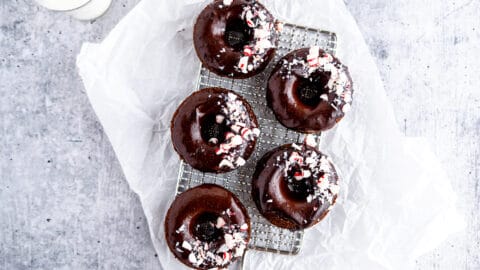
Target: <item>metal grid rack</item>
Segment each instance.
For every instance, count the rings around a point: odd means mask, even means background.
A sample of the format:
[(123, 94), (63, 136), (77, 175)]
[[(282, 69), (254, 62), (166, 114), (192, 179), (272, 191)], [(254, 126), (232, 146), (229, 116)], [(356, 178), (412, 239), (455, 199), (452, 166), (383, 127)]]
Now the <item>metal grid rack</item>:
[(251, 197), (251, 180), (257, 161), (268, 151), (283, 144), (303, 141), (304, 135), (287, 129), (277, 122), (274, 115), (266, 105), (265, 93), (266, 83), (273, 67), (278, 60), (289, 52), (298, 48), (309, 47), (316, 45), (333, 54), (335, 53), (337, 40), (335, 33), (328, 32), (290, 24), (285, 24), (280, 39), (275, 59), (261, 74), (245, 80), (237, 80), (220, 77), (210, 72), (204, 66), (200, 70), (196, 91), (208, 87), (221, 87), (235, 91), (244, 97), (251, 105), (256, 114), (261, 132), (260, 137), (257, 141), (257, 145), (254, 153), (244, 166), (230, 173), (222, 174), (203, 173), (194, 169), (184, 162), (181, 164), (178, 178), (177, 195), (195, 186), (205, 183), (213, 183), (225, 187), (238, 196), (247, 209), (252, 220), (252, 237), (249, 245), (250, 249), (273, 252), (282, 254), (295, 255), (300, 251), (303, 238), (303, 231), (292, 231), (275, 227), (262, 217), (258, 211)]

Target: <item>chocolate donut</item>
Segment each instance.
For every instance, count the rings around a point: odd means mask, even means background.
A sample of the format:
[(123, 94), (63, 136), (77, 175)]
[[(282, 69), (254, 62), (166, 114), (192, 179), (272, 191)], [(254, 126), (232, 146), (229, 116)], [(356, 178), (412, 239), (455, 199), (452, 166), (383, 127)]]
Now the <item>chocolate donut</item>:
[(174, 148), (181, 157), (194, 168), (204, 172), (212, 172), (221, 173), (230, 171), (244, 165), (253, 152), (260, 132), (256, 117), (250, 106), (243, 98), (232, 91), (220, 88), (206, 88), (192, 94), (179, 106), (174, 115), (171, 124), (171, 135)]
[(211, 184), (205, 184), (193, 188), (177, 196), (167, 213), (165, 220), (165, 233), (167, 244), (174, 256), (187, 266), (198, 269), (208, 269), (227, 266), (232, 262), (243, 255), (250, 239), (250, 219), (245, 208), (234, 194), (219, 186)]
[(298, 230), (308, 228), (316, 224), (325, 217), (335, 202), (339, 190), (337, 174), (330, 158), (326, 156), (314, 148), (306, 145), (289, 144), (279, 147), (265, 154), (258, 163), (252, 181), (252, 193), (253, 199), (260, 213), (274, 225), (291, 230)]
[(263, 71), (274, 56), (277, 44), (278, 32), (281, 27), (281, 23), (276, 23), (274, 18), (263, 5), (254, 0), (216, 0), (204, 9), (198, 17), (194, 29), (194, 45), (198, 56), (203, 64), (210, 70), (220, 76), (236, 78), (246, 78), (251, 77)]
[(344, 117), (345, 113), (350, 110), (352, 99), (352, 82), (347, 67), (341, 64), (339, 60), (318, 47), (314, 46), (293, 51), (281, 59), (274, 69), (268, 81), (267, 96), (267, 104), (273, 111), (279, 122), (288, 128), (305, 133), (317, 133), (331, 128)]

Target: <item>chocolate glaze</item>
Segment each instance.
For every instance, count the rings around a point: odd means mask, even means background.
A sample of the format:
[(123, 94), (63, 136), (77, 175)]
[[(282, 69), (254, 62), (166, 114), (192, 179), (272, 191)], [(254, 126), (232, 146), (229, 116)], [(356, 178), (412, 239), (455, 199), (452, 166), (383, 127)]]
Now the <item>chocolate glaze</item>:
[[(319, 157), (327, 157), (314, 148), (304, 145), (300, 151), (289, 145), (285, 145), (272, 150), (264, 155), (257, 165), (252, 182), (252, 197), (260, 213), (273, 224), (280, 227), (292, 230), (298, 230), (307, 228), (316, 224), (326, 216), (337, 197), (338, 187), (338, 178), (334, 168), (330, 161), (324, 161), (324, 165), (330, 168), (330, 173), (324, 173), (319, 170), (315, 173), (313, 171), (311, 176), (300, 181), (293, 179), (293, 174), (299, 170), (303, 166), (293, 165), (289, 165), (284, 161), (295, 152), (299, 153), (302, 159), (307, 157), (306, 151), (314, 152)], [(317, 197), (313, 198), (315, 191), (318, 179), (322, 179), (327, 182), (327, 189), (323, 189), (325, 193)]]
[[(241, 79), (251, 77), (263, 71), (274, 56), (277, 43), (278, 34), (275, 28), (275, 19), (265, 8), (265, 7), (254, 0), (235, 0), (228, 6), (221, 0), (215, 0), (204, 9), (198, 17), (194, 29), (194, 43), (197, 54), (203, 64), (210, 70), (220, 76), (237, 78)], [(270, 33), (265, 39), (269, 41), (273, 46), (264, 50), (254, 51), (253, 55), (245, 54), (244, 47), (254, 48), (260, 44), (260, 39), (255, 38), (255, 31), (260, 24), (253, 26), (248, 26), (245, 19), (244, 13), (247, 8), (263, 11), (266, 16), (262, 21), (271, 26)], [(240, 59), (247, 55), (249, 60), (248, 64), (252, 64), (252, 69), (242, 72), (239, 68)]]
[[(309, 54), (309, 48), (303, 48), (290, 53), (280, 60), (272, 72), (268, 82), (267, 93), (267, 104), (272, 109), (280, 123), (286, 127), (295, 130), (306, 133), (317, 133), (331, 128), (344, 117), (346, 111), (350, 108), (352, 89), (352, 83), (347, 67), (341, 64), (339, 60), (332, 56), (332, 60), (331, 64), (337, 68), (346, 82), (337, 89), (332, 89), (327, 86), (331, 76), (331, 71), (324, 71), (321, 67), (310, 73), (307, 58)], [(320, 57), (326, 54), (323, 50), (319, 49)], [(329, 99), (321, 99), (322, 94)], [(294, 61), (299, 64), (291, 65)]]
[[(214, 172), (221, 173), (230, 171), (242, 165), (234, 162), (233, 167), (221, 166), (222, 161), (225, 159), (225, 154), (218, 154), (218, 149), (221, 144), (225, 142), (225, 137), (227, 133), (238, 135), (239, 132), (233, 131), (231, 125), (225, 124), (232, 121), (231, 115), (226, 115), (224, 111), (229, 96), (235, 96), (236, 100), (240, 101), (239, 110), (245, 114), (244, 125), (251, 130), (257, 130), (258, 124), (256, 117), (249, 104), (240, 96), (229, 90), (218, 88), (207, 88), (196, 92), (190, 96), (179, 106), (172, 119), (171, 126), (171, 135), (174, 148), (181, 157), (183, 159), (194, 168), (204, 172)], [(240, 158), (246, 161), (250, 157), (254, 150), (256, 143), (256, 137), (252, 136), (247, 140), (243, 140), (241, 144), (235, 147), (231, 148), (227, 154), (236, 160)], [(226, 118), (221, 125), (216, 125), (215, 118), (218, 115), (222, 115)], [(218, 143), (213, 143), (208, 141), (209, 136), (218, 138)]]
[[(205, 184), (191, 189), (177, 196), (167, 213), (165, 220), (165, 233), (167, 244), (174, 256), (183, 263), (189, 267), (201, 269), (208, 269), (216, 267), (225, 267), (237, 258), (241, 256), (250, 238), (250, 219), (245, 208), (236, 196), (224, 188), (217, 185), (209, 184)], [(224, 257), (223, 253), (228, 252), (232, 255), (230, 260), (219, 263), (215, 260), (205, 259), (200, 265), (192, 263), (189, 259), (190, 253), (195, 252), (194, 244), (191, 244), (191, 251), (181, 245), (184, 241), (188, 243), (199, 243), (202, 248), (208, 243), (208, 248), (203, 250), (211, 252), (216, 256)], [(242, 235), (244, 241), (244, 245), (239, 251), (237, 247), (223, 251), (219, 250), (225, 243), (224, 235), (232, 232), (228, 230), (233, 227)], [(223, 219), (225, 223), (221, 228), (214, 227), (219, 217)], [(235, 252), (239, 252), (236, 257)]]

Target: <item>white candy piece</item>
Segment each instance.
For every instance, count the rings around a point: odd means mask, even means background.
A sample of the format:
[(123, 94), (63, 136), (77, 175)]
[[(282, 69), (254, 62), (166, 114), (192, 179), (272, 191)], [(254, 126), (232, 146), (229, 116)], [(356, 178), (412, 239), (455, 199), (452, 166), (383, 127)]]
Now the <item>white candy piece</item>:
[(236, 95), (232, 93), (228, 93), (228, 99), (232, 101), (233, 101), (237, 99), (237, 95)]
[(182, 244), (182, 248), (183, 248), (190, 251), (192, 250), (192, 248), (191, 244), (185, 241), (183, 241)]
[(238, 65), (238, 67), (242, 72), (243, 73), (248, 73), (248, 63), (249, 57), (247, 56), (243, 56), (245, 57), (240, 58)]
[(321, 181), (317, 182), (317, 186), (321, 192), (323, 192), (329, 189), (330, 185), (329, 181), (327, 180), (329, 179), (322, 179)]
[(221, 265), (223, 261), (223, 260), (220, 256), (216, 255), (218, 256), (215, 256), (215, 260), (218, 265)]
[(261, 12), (260, 13), (259, 11), (258, 16), (262, 21), (266, 20), (267, 17), (264, 11)]
[(305, 137), (305, 144), (308, 146), (315, 148), (317, 147), (317, 143), (315, 137), (312, 135), (310, 134)]
[(320, 47), (318, 46), (312, 46), (311, 48), (310, 46), (308, 58), (318, 58), (319, 56)]
[(245, 245), (240, 245), (235, 251), (234, 257), (241, 257), (243, 254), (245, 250)]
[(218, 217), (216, 225), (216, 229), (217, 227), (218, 229), (223, 227), (226, 223), (224, 219), (222, 217)]
[(235, 146), (241, 145), (243, 141), (242, 137), (240, 135), (236, 135), (232, 138), (231, 143), (234, 147)]
[(232, 249), (235, 245), (235, 242), (233, 240), (233, 236), (230, 234), (226, 234), (224, 235), (225, 243), (228, 249)]
[(185, 231), (185, 226), (183, 223), (176, 231), (176, 233), (180, 233), (184, 231)]
[(190, 253), (188, 257), (189, 262), (193, 263), (191, 264), (195, 264), (197, 263), (197, 259), (195, 255), (192, 253)]
[(328, 62), (327, 58), (321, 57), (323, 58), (318, 58), (318, 61), (319, 65), (323, 67), (324, 66), (328, 63)]
[(241, 243), (243, 240), (243, 234), (238, 232), (234, 232), (236, 233), (233, 233), (233, 237), (235, 242), (237, 243)]
[(245, 159), (241, 158), (243, 157), (238, 157), (236, 161), (236, 164), (239, 166), (244, 166), (246, 162)]
[(307, 157), (305, 160), (305, 163), (308, 164), (313, 164), (315, 161), (315, 159), (311, 157)]
[(252, 19), (253, 19), (253, 15), (251, 10), (248, 10), (245, 15), (245, 19), (247, 23), (248, 26), (252, 28), (255, 27), (255, 24)]
[(320, 171), (322, 171), (326, 173), (329, 173), (331, 169), (330, 166), (330, 162), (324, 157), (326, 156), (322, 156), (320, 160)]
[(226, 117), (220, 114), (218, 115), (216, 115), (216, 123), (219, 124), (223, 123), (223, 122), (225, 118)]
[(232, 4), (233, 0), (224, 0), (223, 3), (225, 6), (228, 6)]
[(234, 133), (239, 133), (241, 129), (242, 128), (238, 125), (232, 125), (231, 127), (232, 131), (236, 132)]
[(266, 49), (274, 47), (270, 41), (271, 40), (265, 39), (261, 39), (263, 40), (258, 41), (255, 47), (258, 50), (262, 51)]
[(271, 33), (267, 30), (263, 29), (255, 29), (254, 34), (254, 38), (261, 39), (268, 38), (270, 34)]
[(228, 167), (234, 169), (232, 168), (236, 168), (235, 167), (231, 161), (224, 159), (220, 162), (219, 167)]
[(292, 145), (293, 148), (299, 151), (301, 151), (302, 147), (301, 149), (301, 146), (294, 143)]

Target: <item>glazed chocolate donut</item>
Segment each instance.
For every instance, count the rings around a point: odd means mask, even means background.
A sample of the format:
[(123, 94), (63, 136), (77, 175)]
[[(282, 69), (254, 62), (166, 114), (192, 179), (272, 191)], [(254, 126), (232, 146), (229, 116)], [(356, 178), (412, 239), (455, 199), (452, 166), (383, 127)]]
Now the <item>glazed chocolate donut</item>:
[(274, 225), (291, 230), (298, 230), (307, 228), (316, 224), (325, 217), (335, 202), (339, 190), (337, 174), (330, 158), (326, 156), (314, 148), (306, 145), (289, 144), (279, 147), (269, 152), (258, 162), (252, 181), (252, 193), (253, 199), (260, 213)]
[(317, 133), (331, 128), (344, 117), (345, 113), (350, 110), (352, 99), (352, 82), (347, 67), (341, 64), (339, 60), (316, 46), (315, 47), (299, 49), (290, 53), (281, 59), (274, 69), (268, 81), (267, 96), (267, 104), (273, 111), (279, 122), (288, 128), (305, 133)]
[(207, 88), (194, 93), (183, 102), (176, 111), (171, 122), (171, 134), (173, 145), (178, 154), (189, 164), (200, 171), (221, 173), (230, 171), (244, 165), (253, 152), (260, 132), (256, 117), (250, 106), (243, 98), (232, 91), (220, 88)]
[(198, 56), (203, 64), (210, 70), (220, 76), (238, 78), (246, 78), (251, 77), (263, 71), (274, 56), (277, 44), (278, 32), (281, 28), (281, 24), (275, 22), (274, 18), (263, 5), (254, 0), (216, 0), (204, 9), (197, 19), (194, 29), (194, 45)]
[(181, 194), (175, 199), (167, 213), (165, 220), (165, 233), (167, 244), (174, 256), (187, 266), (198, 269), (209, 269), (219, 267), (225, 267), (239, 257), (243, 255), (250, 239), (250, 219), (245, 208), (234, 194), (219, 186), (211, 184), (205, 184), (193, 188)]

